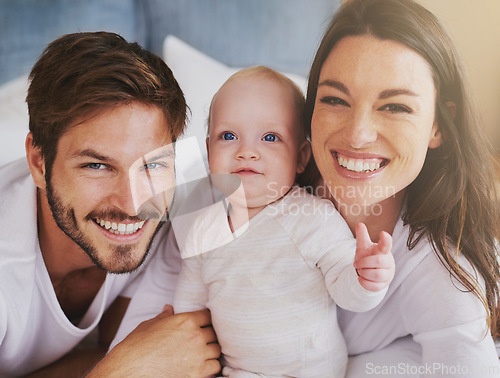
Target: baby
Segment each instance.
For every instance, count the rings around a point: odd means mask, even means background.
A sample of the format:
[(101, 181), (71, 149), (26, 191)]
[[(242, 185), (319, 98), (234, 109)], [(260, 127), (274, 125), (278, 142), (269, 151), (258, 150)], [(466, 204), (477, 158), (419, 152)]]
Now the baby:
[[(390, 252), (392, 239), (388, 233), (381, 233), (379, 244), (372, 243), (364, 225), (360, 224), (356, 227), (357, 243), (347, 225), (332, 203), (309, 194), (305, 189), (294, 186), (296, 174), (304, 170), (312, 152), (304, 130), (304, 97), (299, 88), (287, 77), (267, 67), (259, 66), (241, 70), (227, 80), (213, 98), (210, 110), (207, 144), (210, 172), (215, 177), (236, 177), (242, 185), (223, 201), (205, 209), (193, 224), (185, 250), (190, 257), (184, 258), (174, 302), (175, 312), (186, 312), (209, 307), (223, 356), (223, 375), (230, 377), (250, 376), (343, 377), (347, 361), (347, 350), (336, 320), (336, 305), (352, 311), (366, 311), (381, 303), (394, 274), (394, 260)], [(228, 192), (223, 183), (213, 180), (223, 193)]]

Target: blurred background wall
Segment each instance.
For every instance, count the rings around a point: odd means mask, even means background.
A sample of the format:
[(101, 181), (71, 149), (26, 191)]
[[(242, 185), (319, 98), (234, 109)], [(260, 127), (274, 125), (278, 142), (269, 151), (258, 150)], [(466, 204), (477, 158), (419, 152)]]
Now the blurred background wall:
[(500, 154), (500, 24), (499, 20), (500, 12), (500, 0), (417, 0), (439, 18), (455, 42), (461, 56), (468, 75), (468, 79), (484, 121), (486, 132), (497, 153)]

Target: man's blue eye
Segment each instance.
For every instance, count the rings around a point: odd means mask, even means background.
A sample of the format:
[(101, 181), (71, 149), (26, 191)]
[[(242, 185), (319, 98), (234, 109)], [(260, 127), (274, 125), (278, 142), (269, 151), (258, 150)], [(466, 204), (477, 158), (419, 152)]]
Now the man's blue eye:
[(104, 169), (105, 167), (105, 165), (101, 163), (90, 163), (86, 165), (88, 166), (87, 167), (91, 169), (96, 170)]
[(266, 134), (263, 138), (263, 140), (269, 142), (274, 142), (278, 140), (276, 139), (278, 139), (276, 135), (272, 134)]
[(233, 133), (229, 132), (225, 132), (223, 135), (223, 139), (226, 140), (232, 140), (236, 139), (235, 135)]
[(165, 165), (158, 163), (148, 163), (143, 167), (149, 170), (151, 170), (163, 167)]

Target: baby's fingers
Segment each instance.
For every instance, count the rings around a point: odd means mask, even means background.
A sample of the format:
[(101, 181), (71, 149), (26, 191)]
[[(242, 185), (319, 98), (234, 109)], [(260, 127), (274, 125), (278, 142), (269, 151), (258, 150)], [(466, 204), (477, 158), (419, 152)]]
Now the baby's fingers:
[(380, 253), (387, 254), (391, 252), (392, 246), (392, 236), (388, 233), (384, 231), (382, 231), (379, 236), (379, 240), (377, 244), (377, 252)]
[(390, 269), (382, 269), (365, 268), (361, 269), (357, 269), (357, 272), (360, 277), (368, 281), (375, 282), (386, 283), (390, 283), (393, 277), (393, 271)]
[(354, 262), (354, 266), (357, 270), (364, 269), (394, 269), (394, 259), (392, 254), (378, 254), (376, 255), (366, 256)]
[(383, 281), (385, 282), (376, 282), (365, 279), (364, 278), (360, 276), (358, 279), (361, 286), (365, 289), (369, 291), (375, 292), (380, 291), (384, 289), (388, 286), (389, 282)]
[(395, 267), (394, 260), (392, 254), (381, 254), (377, 255), (368, 256), (356, 262), (355, 265), (356, 270), (359, 276), (359, 282), (364, 288), (370, 291), (378, 291), (383, 289), (388, 286), (394, 277)]

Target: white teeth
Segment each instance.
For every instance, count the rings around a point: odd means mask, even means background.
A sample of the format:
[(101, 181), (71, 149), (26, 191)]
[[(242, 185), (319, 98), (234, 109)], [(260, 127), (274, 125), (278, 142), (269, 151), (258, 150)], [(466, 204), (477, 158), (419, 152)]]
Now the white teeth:
[(114, 234), (121, 235), (127, 235), (132, 234), (136, 232), (142, 228), (145, 222), (145, 221), (134, 223), (130, 223), (128, 224), (112, 222), (108, 220), (98, 219), (93, 220), (103, 228), (110, 232)]
[(358, 172), (364, 171), (363, 170), (363, 162), (359, 160), (356, 160), (355, 165), (355, 166), (354, 170)]
[(376, 170), (380, 168), (381, 162), (368, 162), (361, 159), (349, 159), (338, 156), (337, 159), (340, 165), (345, 168), (351, 171), (360, 172), (370, 172)]

